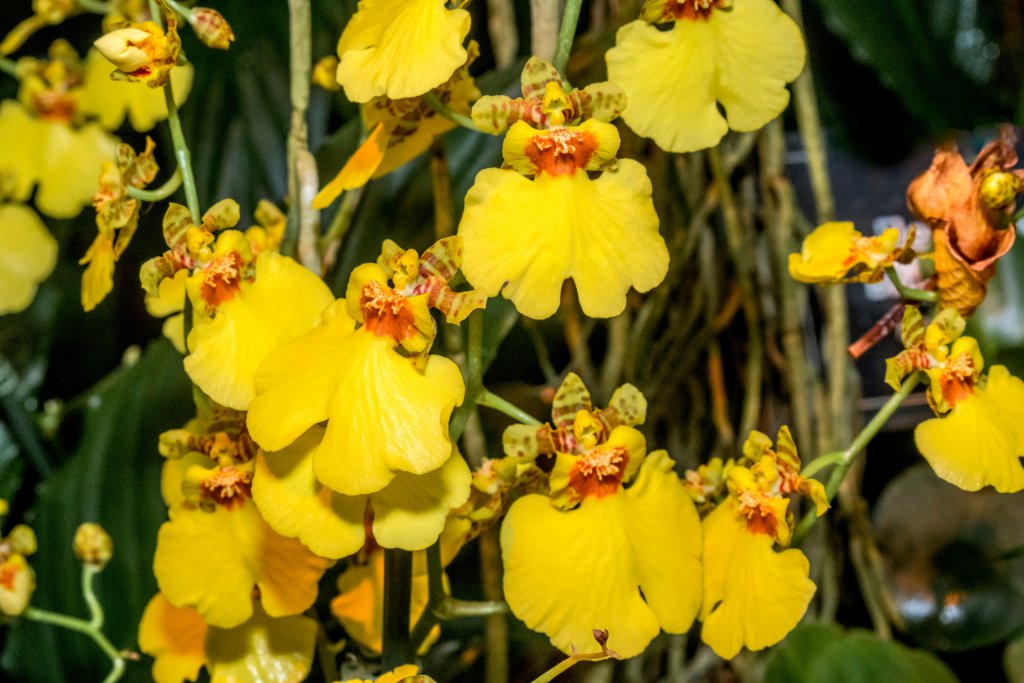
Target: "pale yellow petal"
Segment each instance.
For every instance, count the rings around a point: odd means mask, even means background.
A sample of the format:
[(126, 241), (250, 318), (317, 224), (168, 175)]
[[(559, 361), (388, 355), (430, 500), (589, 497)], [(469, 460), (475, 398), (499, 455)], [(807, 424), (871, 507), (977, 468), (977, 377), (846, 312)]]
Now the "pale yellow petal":
[(212, 513), (183, 507), (171, 509), (171, 520), (160, 528), (153, 569), (162, 592), (173, 605), (194, 607), (212, 627), (230, 628), (243, 624), (252, 614), (251, 596), (254, 585), (259, 586), (264, 606), (269, 614), (280, 616), (300, 613), (311, 605), (316, 596), (319, 577), (326, 568), (327, 561), (314, 555), (297, 541), (277, 535), (263, 520), (250, 500), (230, 510), (217, 506)]
[(924, 421), (915, 429), (915, 443), (939, 477), (965, 490), (974, 491), (990, 485), (1000, 492), (1011, 493), (1024, 490), (1024, 465), (1020, 459), (1024, 454), (1024, 382), (1010, 374), (1004, 366), (993, 366), (990, 370), (985, 388), (976, 387), (972, 395), (958, 402), (947, 416)]
[(148, 603), (139, 626), (139, 648), (155, 658), (152, 670), (153, 680), (157, 683), (179, 683), (185, 680), (196, 681), (200, 670), (205, 663), (204, 642), (208, 627), (195, 609), (175, 607), (159, 592)]
[(452, 454), (447, 427), (451, 411), (463, 400), (464, 384), (457, 366), (445, 357), (428, 356), (423, 372), (417, 371), (411, 360), (400, 355), (392, 348), (393, 340), (360, 330), (351, 336), (345, 350), (348, 355), (347, 365), (336, 378), (335, 392), (330, 405), (326, 435), (313, 461), (318, 480), (346, 496), (377, 492), (389, 483), (398, 471), (422, 474), (440, 467)]
[(630, 285), (643, 293), (661, 282), (668, 268), (668, 251), (660, 234), (651, 196), (651, 184), (642, 165), (632, 160), (620, 160), (617, 172), (606, 172), (593, 181), (583, 172), (556, 176), (542, 175), (532, 181), (511, 170), (487, 169), (479, 173), (466, 198), (466, 208), (458, 230), (464, 241), (463, 271), (470, 282), (494, 297), (501, 290), (525, 316), (538, 319), (549, 317), (557, 310), (563, 280), (574, 278), (584, 314), (593, 317), (609, 317), (622, 313)]
[(55, 218), (72, 218), (91, 202), (92, 196), (99, 188), (100, 167), (104, 161), (113, 161), (118, 141), (93, 123), (77, 129), (56, 122), (43, 122), (45, 133), (41, 148), (34, 151), (38, 158), (39, 187), (35, 200), (36, 205), (42, 213)]
[(257, 605), (253, 617), (241, 626), (228, 630), (211, 627), (206, 638), (206, 650), (211, 683), (298, 683), (305, 680), (311, 669), (316, 642), (317, 622), (304, 616), (270, 617)]
[(46, 123), (30, 116), (26, 109), (16, 100), (3, 100), (0, 104), (0, 149), (4, 150), (0, 157), (0, 175), (3, 179), (2, 187), (10, 195), (6, 198), (16, 201), (27, 201), (39, 177), (41, 160), (40, 151), (45, 143), (48, 129)]
[(662, 31), (643, 21), (634, 21), (618, 30), (615, 47), (606, 54), (609, 78), (626, 92), (627, 104), (621, 118), (638, 134), (652, 138), (661, 148), (671, 152), (686, 152), (715, 146), (728, 130), (728, 125), (717, 108), (713, 91), (715, 86), (714, 37), (706, 22), (678, 21), (671, 30)]
[(20, 311), (27, 307), (34, 298), (38, 283), (48, 276), (56, 264), (58, 245), (36, 213), (29, 207), (16, 204), (0, 204), (0, 314)]
[[(714, 94), (725, 109), (729, 125), (733, 130), (744, 131), (757, 130), (782, 113), (790, 101), (786, 84), (797, 77), (804, 68), (805, 50), (802, 34), (794, 21), (772, 0), (735, 0), (729, 12), (715, 11), (706, 23), (713, 36), (714, 62), (718, 70)], [(676, 22), (680, 24), (700, 22)]]
[(748, 532), (745, 519), (738, 512), (735, 499), (730, 497), (703, 521), (704, 555), (704, 593), (701, 617), (703, 622), (702, 639), (722, 658), (731, 659), (744, 647), (750, 650), (759, 650), (781, 641), (801, 620), (815, 592), (815, 584), (808, 578), (809, 562), (800, 550), (790, 549), (779, 552), (773, 551), (773, 539), (768, 535)]
[(422, 475), (399, 472), (385, 488), (371, 496), (374, 513), (373, 527), (374, 537), (382, 547), (415, 550), (423, 549), (435, 542), (444, 528), (447, 517), (450, 511), (466, 502), (469, 496), (472, 475), (467, 464), (457, 450), (453, 450), (447, 462), (441, 467)]
[(302, 336), (272, 352), (261, 365), (256, 376), (257, 396), (251, 401), (247, 422), (251, 435), (267, 451), (279, 451), (290, 444), (311, 426), (326, 419), (330, 411), (330, 401), (338, 387), (338, 378), (349, 363), (347, 345), (354, 331), (355, 322), (346, 314), (346, 300), (338, 300), (329, 307), (330, 319)]
[(189, 273), (185, 268), (175, 273), (173, 277), (165, 278), (161, 280), (158, 286), (158, 296), (145, 296), (145, 302), (147, 312), (154, 317), (164, 317), (183, 311), (186, 293), (186, 283)]
[[(320, 321), (321, 312), (335, 300), (326, 285), (314, 274), (290, 258), (271, 252), (263, 252), (257, 256), (255, 279), (253, 283), (243, 283), (237, 295), (218, 306), (215, 317), (196, 316), (188, 340), (191, 353), (185, 360), (185, 369), (195, 384), (218, 403), (239, 410), (247, 409), (255, 394), (255, 375), (261, 363), (275, 349), (309, 331)], [(197, 309), (205, 304), (195, 295), (192, 300)]]
[(382, 94), (395, 99), (418, 96), (445, 82), (468, 58), (462, 43), (468, 33), (470, 21), (469, 13), (461, 9), (447, 10), (444, 0), (362, 0), (355, 15), (339, 41), (338, 50), (339, 55), (338, 80), (345, 90), (346, 95), (352, 102), (364, 102)]
[(563, 651), (597, 652), (591, 629), (608, 629), (608, 647), (626, 658), (640, 653), (661, 628), (677, 633), (687, 631), (699, 608), (700, 538), (695, 510), (671, 470), (671, 462), (662, 451), (647, 459), (633, 491), (602, 498), (588, 498), (574, 511), (562, 511), (553, 507), (547, 497), (533, 494), (515, 501), (502, 527), (501, 542), (505, 567), (504, 591), (512, 611), (532, 629), (543, 632)]
[(252, 488), (253, 498), (262, 515), (273, 529), (285, 537), (296, 538), (319, 556), (338, 559), (358, 551), (365, 541), (364, 519), (367, 502), (366, 496), (349, 497), (336, 494), (318, 482), (312, 468), (313, 455), (323, 435), (323, 428), (313, 427), (290, 446), (278, 452), (258, 455)]

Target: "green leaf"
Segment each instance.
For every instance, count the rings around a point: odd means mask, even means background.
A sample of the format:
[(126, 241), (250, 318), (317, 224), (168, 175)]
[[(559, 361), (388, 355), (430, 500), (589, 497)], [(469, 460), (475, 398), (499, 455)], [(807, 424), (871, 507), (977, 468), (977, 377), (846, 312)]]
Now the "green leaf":
[(874, 683), (878, 681), (899, 681), (903, 683), (957, 683), (957, 677), (931, 652), (913, 649), (894, 642), (881, 639), (872, 633), (864, 630), (854, 630), (844, 633), (838, 626), (826, 624), (809, 624), (797, 628), (772, 653), (765, 670), (765, 683)]
[[(38, 607), (81, 617), (88, 613), (79, 589), (81, 569), (70, 548), (76, 527), (84, 521), (99, 522), (110, 534), (114, 543), (114, 557), (96, 582), (96, 592), (106, 612), (105, 632), (116, 648), (137, 649), (136, 631), (143, 609), (157, 589), (151, 570), (158, 526), (167, 518), (159, 487), (162, 460), (156, 449), (158, 433), (182, 424), (192, 414), (190, 386), (182, 367), (181, 356), (163, 339), (150, 345), (135, 364), (120, 368), (91, 393), (85, 413), (84, 429), (78, 449), (58, 473), (39, 487), (37, 503), (27, 520), (38, 536), (39, 552), (30, 558), (39, 584), (32, 603)], [(109, 669), (109, 661), (85, 636), (18, 619), (11, 628), (1, 663), (4, 672), (15, 679), (40, 681), (101, 680)], [(150, 680), (149, 668), (145, 665), (129, 664), (127, 680)]]

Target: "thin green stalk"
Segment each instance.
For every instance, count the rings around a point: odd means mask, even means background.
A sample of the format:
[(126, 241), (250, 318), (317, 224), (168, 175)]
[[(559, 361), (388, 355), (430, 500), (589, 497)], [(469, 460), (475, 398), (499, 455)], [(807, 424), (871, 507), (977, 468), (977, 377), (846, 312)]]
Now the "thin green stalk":
[(618, 659), (619, 657), (611, 653), (594, 653), (592, 654), (573, 654), (533, 680), (533, 683), (548, 683), (553, 680), (558, 676), (568, 670), (578, 662), (587, 661), (595, 662), (610, 659)]
[(485, 388), (482, 388), (476, 399), (477, 405), (492, 408), (514, 419), (523, 424), (530, 425), (540, 425), (541, 422), (523, 410)]
[(127, 194), (134, 199), (151, 203), (161, 201), (169, 197), (181, 187), (182, 183), (182, 174), (179, 166), (174, 172), (170, 178), (158, 188), (151, 190), (140, 189), (133, 186), (128, 186), (127, 190)]
[(192, 9), (183, 5), (179, 3), (174, 0), (165, 0), (168, 6), (183, 17), (187, 19), (192, 13)]
[(433, 110), (446, 119), (462, 127), (479, 132), (479, 129), (470, 117), (452, 110), (448, 105), (443, 102), (431, 91), (421, 95), (421, 99)]
[(396, 549), (384, 549), (384, 564), (383, 637), (383, 667), (388, 670), (412, 662), (414, 654), (411, 644), (410, 631), (410, 615), (412, 580), (412, 553), (406, 550)]
[(582, 0), (566, 0), (562, 19), (558, 35), (553, 63), (556, 70), (564, 77), (575, 35), (582, 4)]
[(450, 438), (454, 443), (460, 439), (470, 416), (476, 407), (482, 387), (483, 311), (476, 311), (469, 316), (468, 323), (468, 333), (465, 400), (452, 417), (450, 428)]
[(341, 203), (332, 221), (327, 230), (319, 240), (318, 249), (323, 262), (323, 272), (327, 273), (333, 268), (337, 252), (351, 225), (365, 190), (365, 185), (345, 192), (342, 197)]
[(899, 276), (894, 267), (890, 267), (885, 269), (886, 274), (902, 298), (906, 300), (933, 303), (939, 300), (937, 292), (909, 287), (903, 284)]
[(844, 459), (844, 451), (835, 451), (817, 457), (804, 467), (800, 474), (803, 478), (809, 478), (826, 467), (837, 464)]
[(115, 648), (101, 631), (104, 620), (103, 610), (93, 591), (93, 578), (99, 571), (92, 567), (83, 566), (82, 579), (82, 592), (90, 613), (90, 620), (86, 620), (30, 606), (22, 616), (30, 620), (63, 628), (81, 633), (89, 637), (111, 659), (112, 667), (103, 683), (112, 683), (120, 679), (125, 669), (125, 660), (122, 654)]
[(84, 10), (91, 13), (104, 15), (112, 12), (113, 8), (109, 2), (102, 2), (98, 0), (76, 0), (77, 5)]
[(17, 79), (19, 78), (17, 63), (9, 58), (0, 56), (0, 71), (1, 71)]
[[(887, 401), (844, 451), (839, 452), (841, 457), (830, 454), (818, 459), (821, 460), (827, 458), (835, 460), (836, 467), (832, 472), (825, 488), (827, 497), (830, 502), (834, 499), (847, 473), (861, 451), (863, 451), (918, 384), (921, 378), (918, 372), (905, 379), (898, 391)], [(793, 543), (796, 544), (802, 539), (817, 520), (817, 516), (808, 513), (798, 524), (793, 535)], [(811, 465), (804, 472), (804, 476), (808, 476)], [(817, 460), (810, 464), (817, 464)]]
[(191, 155), (184, 136), (177, 106), (175, 102), (172, 83), (169, 79), (164, 86), (164, 92), (170, 130), (176, 158), (184, 186), (186, 202), (194, 223), (198, 225), (201, 221), (201, 211), (197, 191), (195, 179), (192, 168)]

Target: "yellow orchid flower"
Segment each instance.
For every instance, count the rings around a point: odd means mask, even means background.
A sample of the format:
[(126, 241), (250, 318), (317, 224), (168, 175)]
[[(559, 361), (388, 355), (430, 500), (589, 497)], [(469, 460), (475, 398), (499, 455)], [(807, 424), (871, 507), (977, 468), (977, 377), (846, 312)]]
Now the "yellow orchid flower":
[(0, 224), (3, 228), (0, 232), (0, 315), (22, 311), (28, 307), (34, 299), (38, 284), (47, 278), (56, 265), (58, 245), (36, 213), (30, 207), (18, 204), (0, 204)]
[[(37, 541), (34, 531), (26, 525), (20, 524), (13, 528), (0, 544), (0, 617), (15, 617), (21, 615), (28, 607), (36, 587), (34, 571), (25, 558), (35, 553), (37, 549)], [(7, 501), (0, 501), (5, 505)]]
[(27, 58), (19, 60), (17, 68), (20, 76), (19, 99), (0, 102), (0, 147), (5, 151), (0, 157), (0, 173), (7, 198), (26, 202), (37, 184), (35, 204), (42, 213), (53, 218), (70, 218), (76, 216), (97, 190), (100, 167), (103, 162), (114, 159), (117, 141), (94, 123), (81, 124), (83, 116), (77, 102), (81, 88), (82, 75), (77, 53), (64, 41), (57, 41), (51, 46), (48, 59), (42, 60)]
[(432, 679), (425, 677), (417, 677), (418, 669), (415, 665), (403, 665), (391, 671), (385, 672), (376, 678), (368, 679), (353, 679), (345, 683), (404, 683), (409, 679), (415, 677), (424, 681), (432, 681)]
[[(312, 461), (317, 480), (334, 491), (350, 496), (379, 492), (401, 472), (423, 475), (445, 465), (453, 451), (446, 427), (452, 410), (463, 401), (464, 384), (457, 366), (445, 357), (427, 355), (436, 330), (428, 309), (431, 305), (442, 311), (449, 322), (456, 323), (485, 303), (487, 297), (478, 292), (453, 293), (447, 286), (457, 269), (461, 252), (459, 238), (448, 238), (432, 246), (422, 256), (386, 241), (379, 264), (364, 264), (354, 269), (347, 288), (347, 299), (340, 299), (324, 311), (321, 325), (269, 355), (256, 376), (257, 395), (250, 406), (249, 426), (255, 439), (267, 451), (281, 451), (317, 422), (328, 420), (324, 440)], [(394, 348), (400, 344), (412, 357), (401, 355)]]
[[(523, 70), (523, 100), (505, 102), (499, 98), (481, 98), (474, 107), (474, 119), (488, 120), (494, 131), (510, 126), (502, 148), (507, 168), (481, 170), (467, 196), (459, 231), (465, 243), (464, 272), (469, 282), (495, 297), (500, 291), (525, 316), (540, 319), (551, 316), (557, 309), (564, 280), (573, 278), (584, 314), (593, 317), (609, 317), (622, 313), (630, 286), (644, 293), (661, 282), (667, 272), (668, 255), (651, 198), (652, 186), (641, 163), (614, 158), (619, 147), (618, 129), (606, 121), (618, 114), (619, 106), (597, 106), (585, 91), (564, 92), (558, 72), (549, 64), (533, 57)], [(609, 102), (620, 102), (622, 94), (610, 89)], [(601, 172), (593, 181), (589, 172)]]
[[(84, 114), (96, 117), (104, 128), (111, 130), (119, 128), (127, 117), (132, 128), (140, 132), (149, 131), (159, 122), (167, 118), (166, 100), (161, 89), (140, 88), (126, 81), (111, 79), (110, 74), (110, 62), (94, 47), (87, 53), (83, 87), (79, 95), (78, 104)], [(191, 64), (185, 64), (171, 70), (170, 77), (176, 105), (181, 106), (187, 100), (193, 81), (194, 69)]]
[(128, 144), (118, 145), (117, 162), (105, 161), (101, 166), (99, 191), (93, 197), (98, 233), (91, 246), (79, 263), (87, 265), (82, 277), (81, 299), (83, 308), (86, 312), (93, 310), (112, 291), (114, 265), (126, 249), (136, 230), (139, 216), (140, 202), (128, 195), (128, 187), (142, 188), (151, 183), (159, 169), (152, 154), (155, 144), (147, 136), (146, 149), (138, 156)]
[[(254, 254), (244, 234), (235, 230), (222, 231), (211, 248), (209, 231), (193, 226), (186, 231), (186, 241), (191, 240), (196, 265), (185, 286), (194, 307), (194, 322), (187, 341), (190, 353), (185, 360), (185, 369), (195, 384), (217, 402), (239, 410), (245, 410), (255, 395), (256, 370), (272, 350), (300, 336), (315, 326), (322, 312), (333, 300), (330, 290), (317, 276), (290, 258), (271, 251)], [(187, 220), (187, 209), (170, 207)], [(230, 223), (238, 220), (236, 204)]]
[(332, 491), (317, 480), (314, 462), (324, 437), (324, 428), (314, 426), (285, 449), (274, 453), (262, 453), (257, 456), (252, 489), (253, 498), (263, 517), (274, 530), (284, 536), (296, 538), (318, 555), (329, 558), (342, 558), (358, 551), (366, 540), (368, 523), (376, 543), (381, 547), (420, 550), (434, 543), (442, 531), (449, 513), (466, 502), (470, 492), (471, 473), (463, 458), (454, 448), (442, 466), (423, 474), (398, 472), (390, 482), (380, 490), (367, 495), (346, 495)]
[[(547, 635), (555, 646), (568, 653), (592, 642), (595, 628), (610, 632), (606, 646), (625, 658), (639, 654), (661, 630), (681, 634), (689, 629), (700, 607), (700, 524), (695, 507), (673, 471), (673, 462), (663, 450), (647, 455), (644, 437), (626, 422), (642, 422), (645, 405), (636, 389), (626, 392), (626, 403), (640, 410), (592, 410), (589, 395), (577, 376), (571, 375), (555, 397), (554, 424), (534, 428), (539, 453), (554, 445), (558, 452), (551, 476), (551, 495), (528, 494), (514, 501), (501, 529), (505, 596), (514, 614), (531, 628)], [(511, 443), (525, 443), (519, 434)]]
[(212, 683), (297, 683), (305, 679), (310, 671), (316, 642), (316, 622), (304, 616), (270, 617), (256, 603), (253, 617), (241, 625), (230, 629), (224, 629), (208, 626), (198, 612), (188, 607), (176, 607), (158, 592), (148, 603), (139, 627), (139, 646), (142, 651), (155, 658), (152, 673), (155, 683), (179, 683), (197, 680), (201, 668), (206, 667)]
[(606, 55), (609, 79), (623, 87), (629, 102), (622, 119), (638, 134), (652, 138), (662, 149), (673, 152), (687, 152), (715, 146), (730, 128), (739, 131), (755, 131), (782, 113), (790, 100), (785, 85), (795, 79), (804, 68), (805, 45), (797, 25), (771, 0), (646, 0), (639, 19), (618, 29), (615, 46)]
[(419, 96), (444, 83), (467, 59), (467, 52), (462, 44), (470, 28), (470, 14), (464, 9), (447, 9), (445, 0), (360, 0), (358, 8), (339, 39), (337, 50), (340, 60), (336, 77), (351, 102), (361, 103), (383, 95), (393, 99), (399, 99)]
[(896, 389), (910, 373), (924, 371), (929, 379), (927, 394), (930, 406), (938, 417), (924, 421), (916, 427), (914, 435), (917, 447), (939, 477), (964, 490), (975, 491), (990, 485), (1000, 492), (1012, 493), (1024, 490), (1024, 464), (1020, 461), (1024, 453), (1024, 381), (1014, 376), (1003, 366), (993, 366), (983, 375), (984, 360), (975, 338), (961, 336), (967, 324), (954, 308), (944, 308), (926, 328), (920, 312), (909, 305), (904, 312), (901, 332), (905, 350), (887, 361), (886, 381)]
[[(344, 191), (362, 186), (371, 179), (386, 175), (413, 159), (427, 149), (435, 137), (455, 128), (456, 124), (437, 113), (419, 97), (392, 99), (386, 96), (378, 96), (363, 104), (360, 108), (365, 129), (371, 132), (335, 177), (321, 191), (313, 201), (313, 208), (326, 208)], [(468, 71), (470, 65), (479, 54), (477, 42), (469, 41), (467, 60), (448, 80), (430, 92), (454, 112), (468, 114), (470, 110), (470, 102), (478, 98), (480, 93)]]
[(899, 243), (899, 230), (895, 228), (886, 229), (880, 236), (865, 237), (849, 222), (829, 222), (818, 227), (804, 239), (800, 254), (790, 254), (788, 264), (790, 276), (805, 283), (878, 282), (883, 278), (885, 269), (897, 263), (906, 263), (915, 256), (912, 246), (915, 238), (915, 229), (911, 227), (901, 247)]
[(160, 527), (153, 567), (160, 590), (175, 607), (194, 607), (209, 625), (229, 629), (241, 625), (253, 616), (252, 591), (258, 587), (262, 608), (272, 617), (290, 616), (301, 613), (315, 601), (318, 580), (329, 564), (297, 541), (277, 534), (263, 519), (251, 498), (254, 445), (245, 430), (240, 414), (228, 414), (234, 422), (212, 421), (203, 435), (184, 434), (184, 448), (167, 448), (175, 439), (165, 437), (162, 452), (177, 459), (170, 479), (181, 482), (179, 492), (170, 492), (170, 520)]
[(720, 657), (731, 659), (743, 648), (759, 650), (781, 641), (802, 618), (816, 589), (809, 577), (809, 562), (800, 550), (791, 549), (775, 552), (772, 545), (788, 546), (791, 535), (788, 495), (798, 492), (812, 500), (819, 516), (829, 508), (826, 492), (820, 482), (799, 476), (800, 460), (788, 428), (784, 425), (778, 432), (776, 449), (767, 435), (753, 430), (745, 442), (743, 464), (732, 465), (727, 474), (728, 497), (703, 520), (704, 592), (700, 618), (703, 623), (702, 638)]

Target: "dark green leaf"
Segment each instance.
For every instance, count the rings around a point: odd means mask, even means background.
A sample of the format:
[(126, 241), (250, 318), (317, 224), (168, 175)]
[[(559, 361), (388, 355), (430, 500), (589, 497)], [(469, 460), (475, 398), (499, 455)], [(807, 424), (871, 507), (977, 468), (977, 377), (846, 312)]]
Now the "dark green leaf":
[[(37, 503), (28, 521), (37, 533), (40, 551), (29, 560), (36, 570), (38, 586), (33, 602), (38, 607), (83, 617), (87, 613), (79, 588), (81, 568), (70, 549), (76, 527), (84, 521), (99, 522), (111, 535), (115, 548), (114, 558), (97, 580), (97, 594), (107, 613), (105, 632), (116, 647), (136, 649), (136, 629), (143, 609), (157, 589), (151, 570), (158, 527), (167, 516), (158, 485), (162, 463), (155, 444), (159, 433), (182, 424), (192, 413), (190, 387), (182, 367), (181, 357), (165, 339), (152, 344), (135, 364), (120, 369), (91, 395), (85, 414), (85, 428), (79, 448), (58, 473), (39, 488)], [(109, 668), (109, 662), (93, 643), (80, 635), (21, 620), (11, 627), (1, 665), (8, 676), (35, 681), (101, 680)], [(127, 680), (150, 680), (148, 667), (131, 663)]]

